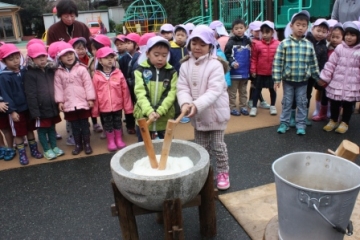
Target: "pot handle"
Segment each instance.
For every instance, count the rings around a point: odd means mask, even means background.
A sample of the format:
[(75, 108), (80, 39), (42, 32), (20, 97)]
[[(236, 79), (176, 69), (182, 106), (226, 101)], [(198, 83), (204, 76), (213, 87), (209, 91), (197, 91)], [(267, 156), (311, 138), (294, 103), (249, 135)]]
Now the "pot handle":
[[(337, 226), (330, 221), (318, 208), (316, 204), (317, 203), (313, 203), (313, 207), (318, 214), (326, 221), (336, 230), (339, 232), (347, 235), (350, 236), (353, 234), (353, 227), (351, 219), (347, 227), (347, 231), (339, 226)], [(312, 200), (314, 200), (313, 198)]]

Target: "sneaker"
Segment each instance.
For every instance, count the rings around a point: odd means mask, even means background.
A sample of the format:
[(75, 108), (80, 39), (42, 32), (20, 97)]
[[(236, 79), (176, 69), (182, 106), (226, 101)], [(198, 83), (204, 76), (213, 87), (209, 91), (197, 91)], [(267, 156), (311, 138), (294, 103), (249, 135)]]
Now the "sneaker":
[(62, 136), (60, 134), (56, 133), (56, 138), (57, 140), (61, 140), (62, 138)]
[(52, 149), (47, 150), (49, 151), (44, 152), (44, 157), (49, 160), (55, 159), (56, 158), (56, 154), (54, 153)]
[(229, 174), (227, 173), (221, 173), (217, 175), (217, 188), (220, 190), (227, 190), (230, 186), (229, 178)]
[(94, 124), (93, 127), (94, 132), (98, 133), (103, 132), (103, 130), (101, 126), (102, 125), (96, 124)]
[(100, 135), (100, 139), (106, 139), (107, 137), (106, 138), (106, 133), (104, 130)]
[(56, 147), (52, 149), (54, 153), (55, 153), (57, 157), (60, 156), (64, 155), (65, 154), (64, 151), (57, 147)]
[(247, 104), (249, 109), (251, 109), (253, 106), (253, 101), (251, 100), (249, 100)]
[(329, 132), (333, 130), (337, 127), (337, 123), (332, 120), (330, 120), (327, 125), (323, 127), (323, 130)]
[(261, 102), (259, 106), (260, 108), (269, 109), (270, 107), (270, 106), (266, 101), (262, 101), (264, 102)]
[(74, 138), (71, 136), (72, 137), (68, 137), (66, 141), (66, 145), (70, 146), (74, 146), (75, 144)]
[(186, 117), (183, 117), (180, 121), (180, 123), (189, 123), (190, 122), (190, 118)]
[(298, 128), (296, 134), (299, 135), (305, 135), (306, 133), (305, 129), (303, 128)]
[(336, 128), (335, 132), (340, 133), (342, 134), (347, 132), (348, 128), (348, 126), (345, 122), (341, 122), (339, 126)]
[(235, 116), (239, 116), (242, 114), (240, 112), (235, 109), (231, 110), (231, 115)]
[(270, 106), (270, 115), (277, 115), (277, 110), (275, 106)]
[(244, 107), (240, 109), (240, 113), (246, 116), (250, 114), (249, 113), (247, 109), (248, 108), (244, 108)]
[(253, 107), (252, 107), (249, 114), (250, 116), (255, 117), (257, 114), (257, 108)]
[(289, 130), (289, 126), (285, 125), (287, 124), (281, 123), (278, 129), (277, 130), (278, 133), (283, 133), (281, 134), (286, 133), (287, 130)]

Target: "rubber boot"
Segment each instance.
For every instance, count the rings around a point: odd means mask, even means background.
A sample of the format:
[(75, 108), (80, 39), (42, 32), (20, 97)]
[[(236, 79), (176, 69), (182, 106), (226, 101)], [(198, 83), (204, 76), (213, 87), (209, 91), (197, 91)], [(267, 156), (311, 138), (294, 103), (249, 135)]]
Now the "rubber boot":
[(122, 140), (122, 131), (120, 130), (114, 130), (115, 134), (115, 141), (118, 149), (122, 149), (122, 148), (126, 147), (126, 143)]
[(321, 105), (320, 111), (318, 115), (313, 117), (312, 120), (315, 121), (323, 121), (327, 119), (327, 111), (328, 107), (327, 106), (323, 106)]
[(321, 106), (321, 102), (320, 101), (316, 101), (315, 110), (312, 115), (312, 117), (318, 116), (320, 114)]
[(87, 154), (87, 155), (92, 153), (93, 151), (90, 145), (90, 135), (83, 135), (84, 147), (85, 154)]
[(29, 145), (31, 154), (31, 156), (37, 159), (39, 159), (43, 158), (43, 154), (38, 151), (37, 144), (35, 141), (31, 142), (33, 141), (29, 141)]
[(312, 121), (308, 118), (309, 109), (307, 109), (307, 111), (305, 112), (307, 112), (306, 116), (305, 121), (306, 126), (311, 126), (312, 125)]
[(29, 163), (29, 162), (28, 158), (26, 154), (26, 150), (24, 145), (23, 143), (21, 144), (17, 144), (17, 148), (19, 153), (19, 161), (21, 165), (28, 165)]
[(6, 148), (4, 151), (4, 159), (5, 161), (9, 161), (13, 159), (14, 158), (16, 154), (16, 150), (12, 148)]
[(82, 137), (81, 135), (77, 135), (77, 136), (74, 135), (75, 147), (72, 151), (72, 155), (77, 155), (83, 150)]
[(291, 113), (289, 125), (291, 127), (295, 127), (296, 126), (296, 122), (295, 117), (296, 111), (297, 110), (293, 109), (292, 108)]
[(117, 145), (115, 143), (115, 135), (114, 131), (112, 132), (106, 132), (107, 142), (107, 147), (108, 151), (116, 151), (117, 149)]

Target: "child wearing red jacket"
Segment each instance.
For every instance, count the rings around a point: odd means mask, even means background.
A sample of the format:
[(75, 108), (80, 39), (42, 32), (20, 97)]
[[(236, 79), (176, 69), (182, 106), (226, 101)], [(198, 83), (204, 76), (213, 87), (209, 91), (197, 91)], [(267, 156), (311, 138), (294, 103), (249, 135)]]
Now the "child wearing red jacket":
[(92, 111), (92, 115), (97, 118), (100, 114), (103, 121), (103, 126), (106, 133), (107, 141), (107, 147), (109, 151), (114, 151), (125, 147), (126, 145), (122, 139), (122, 123), (121, 119), (122, 115), (122, 110), (124, 110), (126, 114), (133, 114), (133, 106), (126, 80), (120, 70), (115, 67), (115, 61), (116, 53), (109, 47), (104, 47), (97, 50), (96, 55), (98, 62), (97, 66), (95, 66), (95, 72), (93, 78), (93, 82), (96, 95), (96, 99)]
[[(255, 103), (258, 101), (262, 88), (268, 88), (270, 92), (270, 97), (271, 101), (270, 108), (270, 115), (276, 115), (277, 111), (275, 105), (276, 97), (276, 93), (274, 89), (274, 82), (272, 78), (272, 65), (276, 50), (280, 42), (274, 38), (275, 29), (274, 28), (274, 24), (270, 21), (264, 21), (260, 28), (261, 34), (261, 40), (253, 42), (252, 47), (251, 63), (250, 72), (253, 78), (255, 79), (254, 82), (255, 89), (253, 95), (253, 103)], [(251, 110), (249, 115), (253, 117), (257, 116), (257, 108), (256, 104), (254, 104)]]

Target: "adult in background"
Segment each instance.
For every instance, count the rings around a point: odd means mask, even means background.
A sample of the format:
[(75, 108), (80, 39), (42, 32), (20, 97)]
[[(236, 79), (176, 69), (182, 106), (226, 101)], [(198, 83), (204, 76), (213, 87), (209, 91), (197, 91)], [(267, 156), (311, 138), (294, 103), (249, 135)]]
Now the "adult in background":
[(88, 49), (91, 49), (89, 37), (91, 36), (89, 28), (83, 23), (76, 20), (76, 17), (78, 17), (78, 10), (76, 4), (71, 0), (60, 0), (56, 6), (57, 10), (57, 16), (61, 20), (51, 26), (50, 27), (47, 32), (47, 46), (54, 42), (59, 41), (64, 41), (68, 42), (70, 39), (78, 37), (84, 37), (86, 40)]
[(337, 20), (342, 23), (346, 22), (347, 21), (358, 21), (360, 16), (360, 1), (358, 0), (336, 0), (334, 4), (332, 14), (331, 13), (331, 18)]

